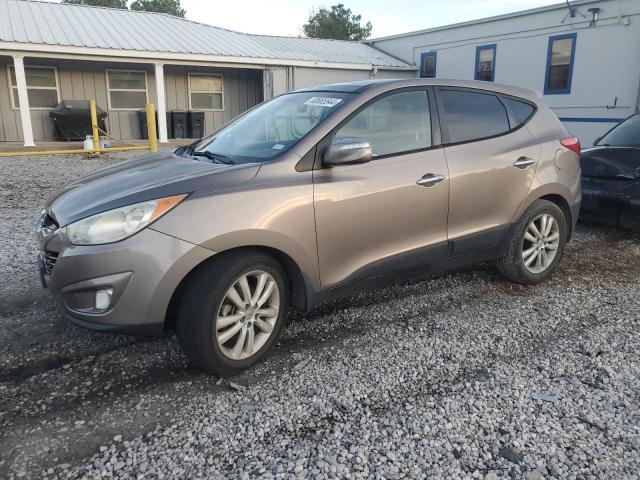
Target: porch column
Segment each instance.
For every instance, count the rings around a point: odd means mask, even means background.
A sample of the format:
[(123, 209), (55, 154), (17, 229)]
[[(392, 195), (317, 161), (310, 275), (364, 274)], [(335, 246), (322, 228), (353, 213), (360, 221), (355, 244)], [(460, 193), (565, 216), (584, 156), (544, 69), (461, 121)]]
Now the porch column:
[(16, 83), (20, 108), (21, 121), (24, 141), (24, 146), (35, 146), (32, 127), (27, 88), (23, 57), (19, 55), (13, 55), (13, 62), (15, 71)]
[(166, 117), (166, 100), (165, 93), (164, 70), (164, 64), (160, 63), (155, 63), (155, 76), (157, 96), (158, 131), (160, 143), (167, 143), (168, 141)]

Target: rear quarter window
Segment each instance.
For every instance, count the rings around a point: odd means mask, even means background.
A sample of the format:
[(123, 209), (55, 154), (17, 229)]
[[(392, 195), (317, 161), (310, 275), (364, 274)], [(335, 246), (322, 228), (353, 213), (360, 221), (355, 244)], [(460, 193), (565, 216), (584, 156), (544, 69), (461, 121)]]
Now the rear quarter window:
[(507, 132), (511, 129), (506, 108), (497, 96), (492, 94), (457, 90), (448, 90), (440, 89), (439, 94), (444, 110), (444, 115), (449, 137), (448, 143), (461, 143), (496, 136)]
[(528, 103), (510, 98), (504, 97), (503, 96), (503, 100), (515, 118), (516, 124), (511, 128), (514, 128), (526, 122), (533, 114), (535, 110), (535, 107)]

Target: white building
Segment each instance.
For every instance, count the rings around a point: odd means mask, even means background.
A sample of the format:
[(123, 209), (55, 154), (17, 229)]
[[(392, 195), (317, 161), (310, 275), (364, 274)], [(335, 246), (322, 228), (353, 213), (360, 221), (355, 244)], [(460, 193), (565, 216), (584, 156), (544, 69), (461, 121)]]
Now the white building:
[(570, 132), (579, 137), (584, 146), (591, 145), (595, 139), (622, 119), (637, 111), (640, 106), (640, 0), (579, 0), (573, 2), (533, 9), (484, 19), (370, 40), (366, 43), (405, 62), (420, 66), (420, 76), (427, 77), (458, 79), (479, 79), (520, 86), (539, 91), (544, 100), (562, 120)]

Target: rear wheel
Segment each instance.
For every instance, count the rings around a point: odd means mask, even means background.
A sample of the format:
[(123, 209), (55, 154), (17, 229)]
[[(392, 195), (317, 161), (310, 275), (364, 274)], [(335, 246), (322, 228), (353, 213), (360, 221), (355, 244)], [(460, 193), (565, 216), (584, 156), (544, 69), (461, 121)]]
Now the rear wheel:
[(526, 284), (536, 284), (549, 278), (557, 266), (563, 254), (567, 236), (567, 222), (563, 212), (556, 204), (545, 200), (536, 200), (525, 212), (515, 226), (512, 239), (509, 244), (506, 255), (497, 261), (498, 270), (506, 277), (516, 282)]
[(231, 375), (239, 372), (258, 362), (275, 343), (282, 329), (288, 304), (288, 292), (285, 274), (281, 266), (271, 257), (260, 252), (250, 251), (239, 251), (222, 257), (202, 266), (191, 280), (181, 301), (178, 316), (178, 338), (188, 358), (197, 366), (207, 371), (221, 375)]

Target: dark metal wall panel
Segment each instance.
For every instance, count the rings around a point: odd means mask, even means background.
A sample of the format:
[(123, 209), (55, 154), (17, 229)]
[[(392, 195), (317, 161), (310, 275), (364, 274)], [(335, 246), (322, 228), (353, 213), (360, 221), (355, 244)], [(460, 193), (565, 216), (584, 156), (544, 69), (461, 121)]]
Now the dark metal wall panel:
[[(95, 99), (98, 107), (108, 112), (107, 127), (113, 137), (124, 140), (140, 138), (140, 134), (137, 111), (109, 110), (106, 74), (107, 69), (142, 70), (147, 71), (147, 83), (148, 99), (149, 103), (157, 103), (155, 78), (153, 66), (148, 64), (131, 64), (27, 58), (26, 65), (53, 66), (57, 67), (60, 96), (61, 100), (86, 100)], [(211, 73), (223, 75), (224, 111), (205, 111), (205, 133), (211, 132), (263, 100), (262, 74), (261, 70), (178, 66), (167, 65), (165, 69), (166, 110), (189, 110), (188, 73)], [(11, 61), (10, 57), (0, 57), (0, 141), (22, 141), (21, 125), (19, 111), (11, 108), (10, 97), (10, 89), (7, 76), (7, 66)], [(47, 110), (32, 110), (31, 115), (35, 141), (50, 140), (54, 138), (53, 123)]]

